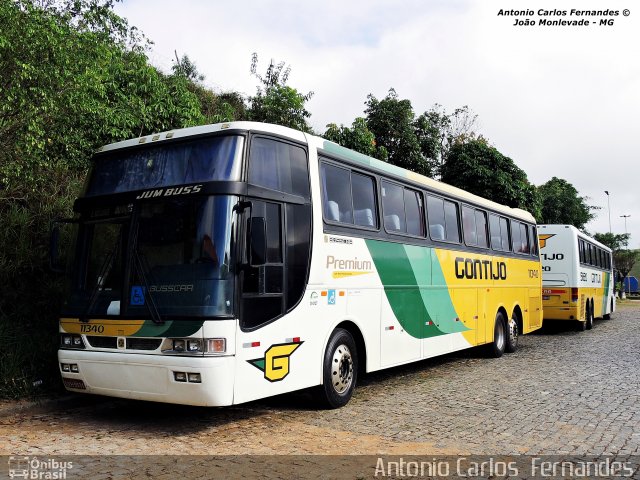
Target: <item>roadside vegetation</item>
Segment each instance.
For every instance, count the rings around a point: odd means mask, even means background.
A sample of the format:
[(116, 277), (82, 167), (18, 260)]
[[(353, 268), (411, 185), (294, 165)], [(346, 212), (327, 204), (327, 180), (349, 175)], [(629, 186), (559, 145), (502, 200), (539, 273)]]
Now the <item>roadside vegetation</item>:
[(0, 398), (16, 398), (61, 391), (55, 354), (58, 340), (57, 324), (63, 281), (48, 269), (49, 232), (51, 219), (71, 216), (73, 200), (81, 191), (93, 150), (104, 144), (165, 130), (233, 120), (249, 120), (274, 123), (314, 133), (368, 155), (438, 179), (509, 206), (530, 210), (540, 223), (570, 223), (583, 230), (595, 211), (568, 181), (554, 177), (542, 186), (531, 185), (525, 172), (478, 131), (477, 116), (466, 105), (449, 112), (437, 104), (418, 114), (409, 99), (403, 99), (392, 87), (381, 100), (370, 93), (364, 100), (364, 112), (349, 125), (327, 124), (325, 132), (312, 132), (307, 104), (314, 92), (304, 93), (289, 85), (291, 66), (273, 60), (261, 68), (257, 54), (248, 59), (248, 74), (256, 78), (256, 92), (214, 91), (205, 86), (205, 79), (188, 55), (176, 56), (171, 72), (163, 72), (150, 64), (147, 54), (150, 43), (141, 32), (113, 12), (113, 0), (0, 0), (0, 286), (0, 339), (5, 350), (0, 357)]

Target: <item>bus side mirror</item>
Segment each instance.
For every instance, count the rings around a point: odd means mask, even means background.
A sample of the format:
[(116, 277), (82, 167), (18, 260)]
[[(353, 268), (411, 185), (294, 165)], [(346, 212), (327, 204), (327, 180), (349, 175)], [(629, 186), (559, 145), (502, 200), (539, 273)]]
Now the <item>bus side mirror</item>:
[(49, 249), (49, 267), (52, 272), (57, 273), (66, 273), (67, 259), (60, 256), (60, 241), (61, 233), (60, 226), (76, 223), (73, 219), (58, 219), (51, 221)]
[(249, 262), (251, 266), (260, 266), (266, 264), (266, 254), (267, 250), (266, 237), (266, 226), (264, 217), (251, 217), (249, 231), (250, 238), (249, 251)]

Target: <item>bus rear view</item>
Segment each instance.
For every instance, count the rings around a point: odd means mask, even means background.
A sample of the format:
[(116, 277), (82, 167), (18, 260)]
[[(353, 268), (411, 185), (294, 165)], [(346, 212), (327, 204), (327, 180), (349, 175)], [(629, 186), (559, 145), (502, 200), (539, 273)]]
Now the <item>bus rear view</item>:
[(543, 275), (543, 316), (545, 321), (565, 320), (574, 321), (579, 330), (592, 329), (594, 318), (609, 318), (615, 307), (613, 288), (612, 256), (609, 248), (584, 234), (571, 225), (539, 225), (539, 236)]

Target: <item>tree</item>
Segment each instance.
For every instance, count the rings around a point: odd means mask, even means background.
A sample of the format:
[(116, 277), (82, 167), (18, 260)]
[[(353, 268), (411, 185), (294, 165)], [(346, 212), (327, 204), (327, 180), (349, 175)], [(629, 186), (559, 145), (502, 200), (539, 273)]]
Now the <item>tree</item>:
[[(52, 218), (71, 215), (73, 200), (80, 191), (93, 152), (103, 144), (153, 132), (195, 125), (204, 122), (197, 97), (189, 90), (186, 78), (163, 74), (149, 64), (144, 52), (145, 39), (112, 11), (112, 0), (70, 0), (41, 2), (37, 0), (0, 0), (0, 226), (0, 280), (3, 290), (0, 300), (0, 333), (6, 352), (0, 362), (0, 397), (23, 395), (33, 390), (33, 380), (42, 379), (50, 389), (59, 385), (55, 358), (57, 313), (60, 307), (62, 281), (48, 271), (48, 245), (49, 223)], [(25, 331), (30, 332), (30, 342), (24, 342)]]
[(377, 145), (374, 134), (367, 128), (366, 119), (359, 117), (354, 120), (351, 127), (346, 127), (343, 125), (338, 126), (334, 123), (328, 125), (323, 137), (342, 146), (379, 159), (386, 160), (388, 154), (385, 148)]
[(199, 83), (205, 81), (205, 76), (199, 72), (195, 63), (185, 54), (180, 59), (178, 56), (177, 51), (174, 51), (175, 57), (174, 63), (171, 68), (174, 75), (183, 77), (194, 83)]
[(447, 159), (442, 168), (442, 181), (493, 201), (513, 207), (521, 208), (529, 211), (535, 216), (539, 215), (535, 186), (529, 183), (526, 173), (515, 165), (512, 159), (502, 154), (483, 139), (477, 139), (464, 143), (459, 143), (452, 146)]
[(591, 212), (599, 207), (590, 206), (586, 204), (587, 197), (583, 197), (579, 196), (577, 191), (572, 184), (563, 179), (554, 177), (544, 184), (538, 187), (538, 193), (541, 205), (541, 214), (540, 223), (553, 224), (570, 224), (583, 231), (585, 226), (595, 215)]
[[(427, 176), (432, 175), (430, 164), (422, 154), (420, 145), (414, 127), (415, 115), (410, 101), (406, 99), (401, 100), (392, 87), (384, 99), (379, 100), (370, 93), (367, 98), (365, 111), (367, 128), (374, 136), (379, 147), (384, 147), (387, 153), (387, 161), (393, 164)], [(382, 155), (383, 150), (379, 149), (377, 154)]]
[(595, 233), (593, 236), (594, 239), (610, 248), (614, 251), (621, 250), (627, 247), (630, 236), (630, 234), (615, 234), (607, 232), (608, 233)]
[(629, 274), (640, 257), (640, 251), (636, 250), (628, 250), (628, 242), (631, 234), (595, 233), (592, 237), (612, 249), (614, 269), (618, 272), (620, 281)]
[(478, 138), (475, 132), (477, 117), (466, 105), (456, 109), (449, 115), (440, 104), (435, 104), (432, 108), (421, 115), (414, 121), (414, 127), (422, 153), (429, 163), (434, 176), (440, 177), (443, 165), (447, 160), (450, 149), (454, 144), (466, 142)]
[(249, 98), (248, 116), (250, 120), (281, 125), (307, 132), (312, 132), (307, 122), (311, 115), (306, 109), (305, 103), (312, 97), (313, 91), (303, 95), (296, 89), (286, 85), (291, 70), (290, 66), (285, 67), (285, 63), (281, 62), (276, 65), (272, 59), (264, 76), (257, 73), (258, 57), (255, 52), (252, 57), (251, 72), (260, 82), (255, 96)]

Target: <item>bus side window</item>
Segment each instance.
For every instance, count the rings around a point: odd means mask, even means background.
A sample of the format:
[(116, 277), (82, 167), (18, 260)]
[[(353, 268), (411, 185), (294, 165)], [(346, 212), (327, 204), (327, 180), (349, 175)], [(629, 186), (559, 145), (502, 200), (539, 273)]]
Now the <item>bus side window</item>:
[(403, 188), (398, 185), (382, 180), (382, 201), (384, 216), (384, 226), (387, 231), (392, 232), (406, 232), (406, 223), (404, 207), (404, 203)]
[(404, 199), (406, 218), (407, 233), (410, 234), (423, 237), (425, 236), (424, 215), (424, 210), (422, 196), (420, 192), (406, 188), (404, 190)]
[(531, 234), (530, 236), (531, 240), (531, 254), (537, 257), (538, 255), (538, 247), (539, 247), (537, 234), (537, 230), (535, 226), (529, 226)]
[(353, 223), (350, 171), (349, 170), (324, 163), (322, 163), (321, 168), (325, 219), (336, 222)]
[(464, 238), (465, 243), (470, 246), (474, 246), (478, 244), (477, 238), (477, 234), (476, 217), (474, 209), (466, 206), (462, 206), (462, 219)]
[(248, 179), (250, 183), (266, 188), (304, 197), (306, 199), (310, 198), (308, 169), (306, 151), (302, 148), (291, 144), (262, 137), (254, 137), (251, 144)]
[(511, 221), (512, 243), (512, 248), (514, 253), (519, 253), (521, 250), (522, 242), (521, 238), (521, 234), (519, 226), (519, 222)]
[(445, 229), (444, 200), (440, 198), (429, 195), (427, 197), (427, 210), (429, 226), (429, 231), (431, 239), (436, 240), (445, 240)]
[(509, 223), (507, 219), (503, 217), (500, 217), (500, 231), (502, 247), (502, 250), (506, 251), (510, 251), (509, 245), (510, 247), (510, 240)]
[(488, 247), (487, 226), (487, 216), (486, 212), (479, 210), (475, 210), (476, 222), (476, 228), (477, 246), (486, 248)]
[(491, 247), (495, 250), (503, 250), (502, 245), (500, 230), (500, 218), (494, 214), (490, 214), (489, 217), (490, 230), (491, 240)]
[(520, 224), (521, 239), (522, 245), (521, 243), (520, 253), (527, 254), (529, 253), (530, 249), (529, 245), (530, 245), (527, 226), (525, 224), (521, 223)]
[(378, 228), (376, 201), (375, 183), (374, 178), (353, 172), (352, 171), (351, 177), (353, 197), (354, 221), (355, 225)]

